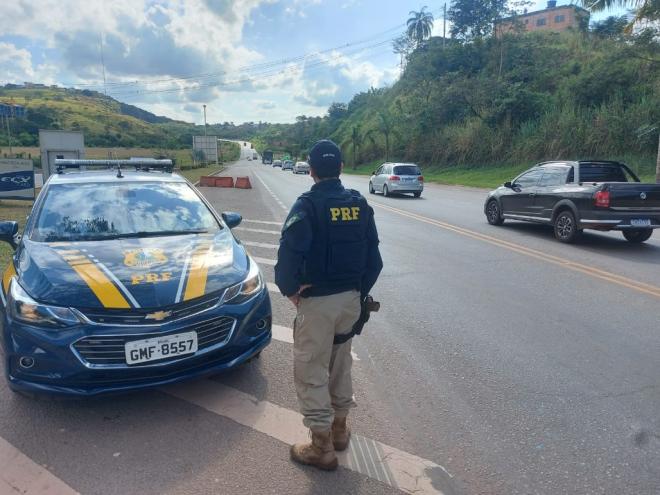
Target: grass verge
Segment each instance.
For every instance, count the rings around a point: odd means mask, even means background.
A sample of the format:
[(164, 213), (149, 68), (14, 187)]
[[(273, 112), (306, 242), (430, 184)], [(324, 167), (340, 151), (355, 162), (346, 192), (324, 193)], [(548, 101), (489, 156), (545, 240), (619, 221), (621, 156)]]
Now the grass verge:
[[(533, 162), (522, 165), (502, 165), (475, 167), (422, 167), (422, 171), (425, 181), (451, 185), (458, 185), (491, 189), (497, 187), (503, 183), (512, 179), (522, 172), (533, 166)], [(647, 160), (643, 161), (641, 165), (634, 165), (640, 161), (629, 160), (621, 160), (629, 165), (634, 172), (639, 176), (642, 182), (655, 183), (655, 169)], [(344, 167), (344, 173), (358, 175), (371, 175), (384, 161), (378, 160), (359, 165), (355, 170), (350, 166)]]
[[(17, 221), (19, 224), (19, 232), (22, 232), (28, 215), (32, 209), (33, 201), (31, 200), (22, 201), (18, 200), (0, 200), (0, 221)], [(13, 253), (13, 250), (10, 245), (4, 242), (0, 242), (0, 268), (3, 272), (10, 260)]]

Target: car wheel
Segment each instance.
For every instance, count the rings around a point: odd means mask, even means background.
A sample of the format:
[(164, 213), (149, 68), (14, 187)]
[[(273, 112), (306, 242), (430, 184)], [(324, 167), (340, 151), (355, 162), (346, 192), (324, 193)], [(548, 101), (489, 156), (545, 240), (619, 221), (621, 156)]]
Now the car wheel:
[(557, 240), (566, 243), (573, 243), (579, 238), (581, 231), (578, 227), (574, 214), (569, 210), (564, 210), (557, 215), (554, 224), (554, 233)]
[(371, 194), (375, 194), (375, 190), (372, 183), (370, 181), (369, 184), (369, 193)]
[(499, 204), (496, 200), (490, 200), (487, 205), (486, 212), (487, 220), (490, 225), (501, 225), (504, 223), (504, 219), (502, 216)]
[(389, 191), (387, 187), (387, 185), (383, 185), (383, 194), (386, 198), (387, 197), (390, 195)]
[(646, 241), (651, 237), (653, 233), (653, 229), (631, 229), (627, 230), (623, 230), (622, 233), (626, 240), (632, 243), (642, 243)]
[(413, 194), (415, 198), (420, 198), (422, 193), (420, 192), (414, 192)]

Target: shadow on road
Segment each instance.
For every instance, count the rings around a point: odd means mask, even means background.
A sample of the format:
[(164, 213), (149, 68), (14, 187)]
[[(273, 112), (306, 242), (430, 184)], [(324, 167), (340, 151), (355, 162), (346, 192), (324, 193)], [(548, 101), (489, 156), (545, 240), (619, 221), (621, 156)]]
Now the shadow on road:
[[(580, 239), (572, 246), (592, 253), (607, 254), (623, 258), (629, 261), (660, 264), (660, 247), (651, 243), (656, 237), (660, 239), (660, 232), (656, 232), (649, 242), (640, 244), (629, 243), (620, 232), (613, 232), (608, 235), (591, 230), (585, 230)], [(551, 242), (559, 242), (554, 237), (553, 228), (547, 225), (507, 221), (501, 229), (510, 230)], [(613, 238), (612, 234), (618, 236)]]

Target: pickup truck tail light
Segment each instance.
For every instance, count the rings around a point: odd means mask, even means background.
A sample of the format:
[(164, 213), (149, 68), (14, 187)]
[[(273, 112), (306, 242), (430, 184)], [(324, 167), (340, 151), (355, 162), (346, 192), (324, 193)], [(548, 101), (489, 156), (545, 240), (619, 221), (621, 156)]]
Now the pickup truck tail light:
[(421, 174), (419, 177), (418, 175), (418, 180), (419, 182), (423, 182), (424, 180), (424, 178)]
[(594, 203), (596, 207), (606, 208), (610, 208), (610, 191), (597, 191), (594, 196)]
[(400, 177), (396, 175), (391, 175), (390, 177), (389, 175), (389, 180), (392, 181), (399, 181), (400, 179)]

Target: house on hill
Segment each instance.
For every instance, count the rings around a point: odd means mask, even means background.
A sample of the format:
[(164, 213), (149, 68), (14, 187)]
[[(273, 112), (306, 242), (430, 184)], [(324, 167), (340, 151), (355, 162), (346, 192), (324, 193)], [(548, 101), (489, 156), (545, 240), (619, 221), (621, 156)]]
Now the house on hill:
[(557, 6), (557, 0), (549, 0), (546, 9), (522, 14), (501, 19), (497, 24), (495, 28), (495, 33), (497, 37), (507, 33), (515, 32), (519, 29), (524, 32), (545, 31), (561, 32), (570, 29), (580, 29), (588, 26), (590, 15), (589, 11), (575, 5), (565, 5)]

